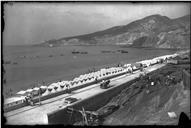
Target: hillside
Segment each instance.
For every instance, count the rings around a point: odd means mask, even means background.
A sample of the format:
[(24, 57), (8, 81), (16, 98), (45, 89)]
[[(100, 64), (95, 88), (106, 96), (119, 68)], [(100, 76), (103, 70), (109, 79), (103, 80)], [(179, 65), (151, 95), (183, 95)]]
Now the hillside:
[[(185, 89), (185, 86), (182, 81), (181, 74), (181, 68), (190, 68), (189, 65), (170, 65), (166, 67), (155, 73), (151, 74), (151, 79), (154, 81), (161, 81), (153, 86), (147, 86), (148, 82), (143, 79), (135, 83), (128, 88), (124, 89), (120, 94), (115, 97), (104, 107), (99, 110), (106, 108), (112, 104), (119, 104), (120, 108), (104, 119), (103, 124), (106, 125), (177, 125), (179, 118), (181, 112), (185, 112), (188, 116), (190, 113), (189, 93), (190, 95), (189, 89)], [(177, 116), (176, 118), (170, 118), (167, 112), (175, 112)], [(167, 84), (168, 78), (163, 76), (170, 76), (170, 78), (174, 77), (175, 78), (173, 82)]]
[[(150, 74), (137, 81), (133, 84), (124, 89), (118, 95), (114, 97), (103, 107), (99, 109), (100, 112), (105, 111), (114, 104), (120, 105), (119, 109), (104, 118), (103, 123), (105, 125), (177, 125), (179, 121), (180, 112), (184, 112), (190, 118), (190, 86), (189, 75), (185, 76), (183, 70), (190, 72), (190, 56), (186, 59), (179, 57), (175, 58), (180, 62), (177, 64), (170, 64)], [(174, 112), (177, 116), (173, 118), (168, 115), (168, 112)], [(153, 80), (155, 84), (153, 85), (149, 84)]]
[(116, 26), (105, 30), (92, 33), (89, 34), (70, 37), (68, 37), (57, 39), (47, 41), (41, 44), (41, 45), (46, 46), (50, 46), (50, 45), (54, 46), (71, 45), (126, 45), (134, 47), (144, 47), (165, 48), (188, 48), (190, 45), (190, 15), (185, 16), (175, 19), (171, 19), (165, 16), (157, 15), (152, 15), (142, 19), (132, 22), (126, 25)]

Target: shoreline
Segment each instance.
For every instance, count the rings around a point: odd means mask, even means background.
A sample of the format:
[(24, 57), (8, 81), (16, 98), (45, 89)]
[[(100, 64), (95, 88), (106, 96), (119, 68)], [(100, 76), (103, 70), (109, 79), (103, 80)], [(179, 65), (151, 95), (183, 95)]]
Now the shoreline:
[(85, 46), (89, 47), (94, 46), (114, 46), (126, 48), (131, 48), (146, 49), (151, 49), (158, 50), (156, 49), (161, 50), (187, 50), (190, 48), (163, 48), (149, 47), (144, 47), (140, 46), (142, 47), (127, 45), (129, 44), (125, 45), (110, 44), (77, 44), (73, 45), (73, 44), (71, 45), (67, 44), (69, 45), (56, 46), (52, 47), (46, 46), (39, 44), (32, 45), (34, 44), (28, 45), (29, 44), (25, 45), (5, 45), (2, 47), (44, 47), (55, 48), (73, 46)]

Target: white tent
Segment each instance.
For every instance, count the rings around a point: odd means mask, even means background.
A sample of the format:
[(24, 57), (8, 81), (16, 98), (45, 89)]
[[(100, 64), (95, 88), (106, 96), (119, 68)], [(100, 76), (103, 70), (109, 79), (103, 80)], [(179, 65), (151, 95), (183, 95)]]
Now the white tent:
[(159, 57), (155, 57), (157, 58), (153, 58), (153, 60), (157, 60), (155, 61), (160, 62), (161, 58)]
[(40, 87), (42, 91), (41, 93), (45, 93), (46, 89), (47, 91), (47, 86), (42, 86)]
[(90, 80), (89, 78), (89, 82), (93, 82), (94, 80), (92, 76)]
[(132, 64), (125, 64), (124, 67), (127, 67), (131, 65)]
[(86, 84), (88, 80), (89, 79), (84, 79), (84, 84)]
[(51, 86), (49, 85), (47, 89), (50, 93), (53, 89), (53, 86)]
[(42, 86), (39, 88), (43, 89), (47, 89), (47, 86)]
[(75, 81), (73, 85), (73, 87), (74, 87), (78, 86), (78, 82)]
[(34, 90), (32, 89), (27, 89), (26, 92), (28, 93), (30, 93)]
[(41, 88), (38, 87), (33, 88), (33, 92), (32, 90), (33, 96), (35, 96), (39, 95), (39, 89)]
[(151, 60), (144, 60), (139, 62), (140, 63), (145, 64), (147, 67), (150, 66)]
[(41, 95), (44, 96), (50, 94), (51, 93), (48, 89)]
[(151, 62), (151, 64), (156, 64), (157, 63), (157, 59), (152, 59)]
[(133, 71), (132, 67), (129, 66), (127, 69), (128, 73)]
[(65, 84), (61, 83), (59, 84), (63, 91), (64, 89), (65, 91)]
[(33, 88), (34, 91), (37, 91), (41, 88), (38, 87)]
[(22, 95), (23, 95), (27, 92), (23, 90), (20, 91), (15, 94)]
[(58, 88), (57, 83), (53, 83), (50, 85), (53, 89), (51, 90), (51, 94), (52, 93), (56, 92)]
[(76, 86), (76, 81), (71, 81), (70, 85), (71, 87), (72, 88)]
[(79, 81), (79, 78), (77, 77), (72, 80), (76, 82)]
[(88, 83), (92, 81), (93, 80), (88, 79), (86, 82)]
[(76, 86), (80, 86), (81, 84), (80, 80), (79, 80)]
[(133, 71), (134, 70), (138, 68), (134, 65), (135, 66), (132, 66)]
[(51, 93), (55, 93), (57, 91), (53, 88), (51, 92)]
[(60, 85), (64, 85), (63, 86), (68, 82), (66, 81), (62, 81), (61, 80)]
[(82, 78), (80, 81), (80, 84), (84, 84), (85, 82)]
[(55, 86), (57, 86), (57, 91), (61, 91), (62, 89), (60, 85), (62, 83), (58, 82), (57, 82)]
[(125, 69), (124, 72), (128, 72), (129, 67)]
[(172, 55), (166, 55), (166, 57), (168, 60), (171, 56)]
[(174, 58), (179, 55), (176, 53), (171, 56)]
[(161, 57), (157, 57), (163, 60), (167, 59), (166, 58), (166, 56), (159, 56)]

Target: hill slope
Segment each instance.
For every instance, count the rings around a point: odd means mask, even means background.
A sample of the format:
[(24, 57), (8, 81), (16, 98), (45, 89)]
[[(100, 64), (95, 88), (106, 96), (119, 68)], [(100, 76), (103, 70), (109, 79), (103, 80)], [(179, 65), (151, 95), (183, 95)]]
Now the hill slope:
[[(188, 62), (187, 64), (171, 65), (170, 64), (150, 74), (151, 81), (148, 80), (148, 76), (135, 82), (134, 84), (128, 86), (124, 89), (118, 95), (114, 97), (104, 106), (97, 111), (101, 112), (108, 111), (108, 108), (113, 105), (116, 104), (121, 107), (108, 116), (103, 119), (103, 125), (177, 125), (179, 117), (181, 112), (185, 112), (189, 117), (190, 113), (190, 95), (189, 84), (186, 85), (184, 81), (186, 81), (185, 76), (183, 78), (181, 75), (182, 70), (184, 69), (188, 71), (190, 70), (190, 66)], [(176, 118), (171, 118), (168, 116), (168, 112), (175, 112), (177, 116)], [(152, 80), (156, 84), (152, 86), (150, 84)], [(173, 79), (171, 83), (169, 78)]]
[(145, 47), (166, 48), (188, 48), (190, 45), (190, 15), (185, 16), (175, 19), (171, 19), (165, 16), (157, 15), (152, 15), (142, 19), (132, 22), (126, 25), (118, 26), (113, 27), (105, 30), (92, 33), (89, 34), (70, 37), (61, 38), (61, 39), (50, 40), (43, 43), (40, 45), (50, 45), (54, 46), (71, 45), (105, 45), (130, 45), (133, 47)]

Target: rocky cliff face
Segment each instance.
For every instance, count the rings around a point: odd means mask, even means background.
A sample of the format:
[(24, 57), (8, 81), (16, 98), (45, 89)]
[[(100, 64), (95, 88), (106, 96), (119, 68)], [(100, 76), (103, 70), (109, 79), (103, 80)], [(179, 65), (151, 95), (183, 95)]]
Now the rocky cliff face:
[(46, 42), (42, 45), (52, 44), (56, 46), (65, 45), (73, 45), (77, 44), (90, 45), (129, 45), (133, 47), (145, 47), (166, 48), (189, 48), (190, 46), (190, 15), (189, 15), (175, 19), (171, 19), (165, 16), (157, 15), (153, 15), (144, 18), (140, 20), (138, 20), (126, 25), (113, 27), (112, 28), (97, 32), (89, 34), (71, 37), (64, 38)]

